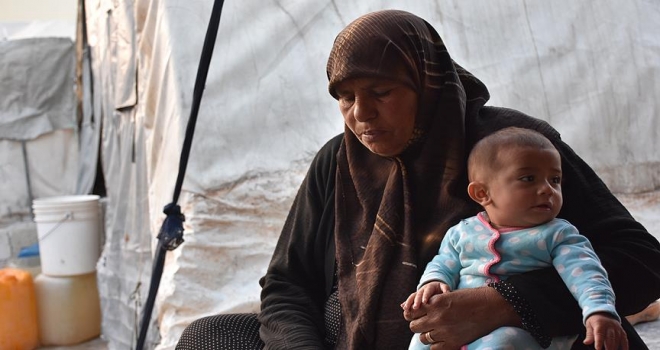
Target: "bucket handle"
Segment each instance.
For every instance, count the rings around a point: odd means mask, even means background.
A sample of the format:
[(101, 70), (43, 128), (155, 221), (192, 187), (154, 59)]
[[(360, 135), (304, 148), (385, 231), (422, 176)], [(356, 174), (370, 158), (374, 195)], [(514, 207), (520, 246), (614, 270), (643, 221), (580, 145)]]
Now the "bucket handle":
[(67, 211), (69, 212), (66, 212), (64, 217), (52, 228), (45, 234), (41, 237), (38, 239), (41, 241), (45, 240), (48, 236), (56, 230), (61, 224), (70, 219), (73, 220), (73, 212), (71, 211)]

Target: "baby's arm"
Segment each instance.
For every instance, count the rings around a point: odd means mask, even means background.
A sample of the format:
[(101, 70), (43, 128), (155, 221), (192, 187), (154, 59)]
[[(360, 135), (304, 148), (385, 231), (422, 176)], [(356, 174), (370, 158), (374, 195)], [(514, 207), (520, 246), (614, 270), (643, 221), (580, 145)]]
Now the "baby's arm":
[(588, 317), (585, 324), (586, 328), (586, 336), (583, 343), (587, 345), (594, 344), (595, 350), (608, 349), (618, 349), (629, 350), (627, 336), (620, 323), (620, 322), (611, 315), (607, 313), (595, 313)]
[(576, 228), (571, 225), (567, 225), (555, 233), (552, 242), (547, 242), (554, 245), (551, 253), (553, 264), (572, 294), (578, 302), (582, 310), (584, 325), (589, 315), (597, 313), (608, 313), (618, 321), (620, 320), (615, 307), (615, 296), (605, 270), (602, 266), (590, 243), (586, 237), (579, 234)]
[(412, 307), (412, 309), (418, 309), (420, 305), (428, 303), (429, 299), (434, 295), (450, 292), (451, 290), (450, 286), (443, 282), (435, 280), (427, 283), (420, 287), (417, 292), (411, 294), (403, 304), (401, 305), (404, 311), (410, 311)]
[(417, 292), (411, 294), (401, 305), (405, 312), (413, 309), (417, 309), (423, 304), (427, 303), (433, 295), (440, 294), (451, 291), (457, 285), (461, 267), (459, 255), (452, 243), (460, 237), (461, 231), (456, 228), (460, 225), (456, 225), (448, 230), (441, 243), (438, 253), (434, 257), (427, 265), (421, 277)]
[(621, 349), (628, 350), (628, 343), (627, 336), (621, 325), (620, 318), (615, 309), (615, 297), (605, 269), (603, 268), (588, 239), (578, 233), (572, 225), (568, 225), (565, 229), (561, 230), (554, 235), (553, 263), (562, 278), (582, 308), (586, 333), (584, 344), (588, 345), (593, 344), (596, 350), (607, 349)]

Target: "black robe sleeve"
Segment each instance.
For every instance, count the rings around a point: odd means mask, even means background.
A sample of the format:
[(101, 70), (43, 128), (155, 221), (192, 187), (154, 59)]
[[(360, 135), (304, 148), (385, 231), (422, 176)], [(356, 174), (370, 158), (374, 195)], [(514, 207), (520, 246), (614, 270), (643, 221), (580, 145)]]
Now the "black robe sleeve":
[(269, 266), (265, 275), (260, 281), (262, 287), (261, 298), (261, 311), (258, 317), (261, 324), (260, 335), (267, 349), (324, 348), (323, 342), (325, 329), (323, 314), (323, 307), (333, 283), (334, 253), (333, 231), (334, 227), (334, 184), (336, 165), (336, 154), (343, 135), (339, 135), (327, 143), (316, 155), (294, 201), (284, 225)]

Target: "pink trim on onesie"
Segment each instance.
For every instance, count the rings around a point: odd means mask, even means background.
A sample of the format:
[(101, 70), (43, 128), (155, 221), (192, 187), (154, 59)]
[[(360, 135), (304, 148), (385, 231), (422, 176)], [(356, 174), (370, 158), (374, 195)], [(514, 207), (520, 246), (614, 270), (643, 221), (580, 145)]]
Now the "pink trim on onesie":
[[(493, 279), (493, 282), (499, 282), (500, 278), (497, 276), (490, 273), (491, 267), (501, 261), (501, 256), (495, 248), (496, 241), (501, 237), (501, 234), (505, 234), (509, 232), (515, 231), (520, 229), (520, 227), (506, 227), (499, 230), (494, 228), (490, 223), (485, 217), (484, 213), (479, 213), (477, 216), (480, 222), (493, 232), (492, 236), (488, 244), (488, 248), (495, 257), (495, 258), (485, 265), (484, 270), (484, 274), (489, 277)], [(467, 345), (463, 345), (460, 350), (466, 350), (468, 349)]]
[(490, 223), (485, 219), (483, 214), (479, 213), (477, 216), (480, 222), (493, 232), (490, 240), (488, 243), (488, 247), (490, 251), (494, 256), (494, 259), (487, 263), (484, 267), (484, 274), (490, 278), (491, 278), (493, 282), (498, 282), (501, 280), (498, 276), (491, 274), (490, 270), (492, 267), (494, 265), (501, 261), (501, 256), (495, 248), (496, 241), (501, 237), (500, 231), (492, 227)]

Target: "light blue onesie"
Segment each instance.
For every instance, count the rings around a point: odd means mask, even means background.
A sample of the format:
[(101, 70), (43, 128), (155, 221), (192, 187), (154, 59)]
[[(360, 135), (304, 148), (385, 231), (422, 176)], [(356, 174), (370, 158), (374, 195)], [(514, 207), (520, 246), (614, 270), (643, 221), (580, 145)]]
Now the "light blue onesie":
[[(555, 219), (545, 224), (529, 228), (495, 229), (489, 224), (484, 211), (476, 216), (466, 219), (449, 229), (441, 244), (439, 252), (427, 266), (417, 288), (433, 280), (443, 281), (450, 286), (451, 290), (480, 287), (524, 272), (554, 266), (582, 309), (583, 323), (589, 315), (597, 312), (608, 312), (621, 321), (615, 310), (615, 297), (605, 271), (587, 238), (579, 234), (576, 228), (565, 220)], [(519, 328), (511, 327), (502, 327), (468, 345), (466, 349), (542, 349), (529, 333)], [(549, 349), (570, 349), (577, 336), (554, 338)], [(417, 333), (411, 341), (410, 349), (428, 349), (429, 346), (422, 344)]]

